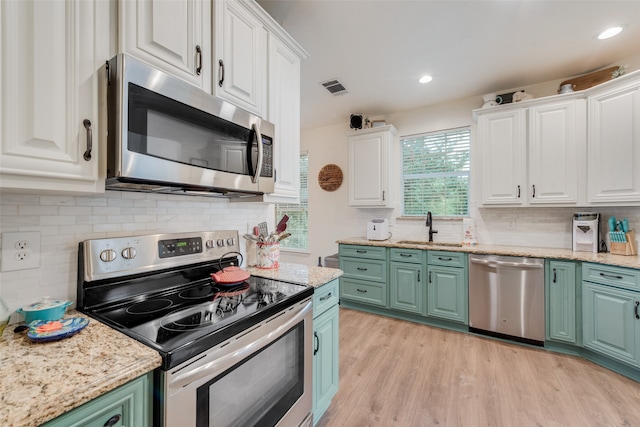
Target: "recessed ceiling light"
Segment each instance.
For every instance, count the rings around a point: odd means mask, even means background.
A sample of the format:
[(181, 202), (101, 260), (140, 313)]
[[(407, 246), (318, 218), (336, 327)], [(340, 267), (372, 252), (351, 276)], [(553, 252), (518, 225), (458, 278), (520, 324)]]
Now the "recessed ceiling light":
[(621, 27), (612, 27), (600, 33), (597, 37), (598, 39), (602, 40), (607, 39), (613, 37), (621, 32), (624, 29)]
[(432, 77), (427, 75), (425, 75), (419, 79), (419, 83), (427, 83), (431, 81), (432, 81)]

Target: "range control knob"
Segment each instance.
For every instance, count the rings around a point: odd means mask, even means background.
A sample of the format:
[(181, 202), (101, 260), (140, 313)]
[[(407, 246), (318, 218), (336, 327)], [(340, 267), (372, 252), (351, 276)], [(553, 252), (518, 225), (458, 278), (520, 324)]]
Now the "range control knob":
[(224, 239), (218, 239), (217, 242), (217, 246), (219, 247), (223, 247), (225, 244)]
[(100, 254), (100, 259), (104, 262), (110, 262), (114, 261), (117, 257), (117, 254), (115, 250), (111, 249), (106, 249), (108, 250), (103, 250)]
[(227, 240), (227, 244), (228, 246), (232, 246), (235, 245), (235, 239), (233, 238), (228, 238)]
[(131, 247), (126, 247), (128, 248), (123, 249), (122, 253), (121, 253), (123, 258), (126, 259), (134, 259), (137, 254), (137, 252), (135, 248)]
[(215, 243), (214, 240), (207, 240), (205, 243), (206, 247), (210, 249), (215, 247)]

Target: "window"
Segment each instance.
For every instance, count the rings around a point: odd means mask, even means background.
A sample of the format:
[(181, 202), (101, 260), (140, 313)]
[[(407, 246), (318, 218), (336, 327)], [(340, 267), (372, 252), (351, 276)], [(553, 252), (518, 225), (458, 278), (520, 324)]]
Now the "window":
[(425, 216), (427, 212), (431, 211), (433, 215), (446, 216), (467, 216), (469, 211), (468, 201), (470, 170), (470, 127), (461, 128), (409, 136), (401, 138), (403, 195), (403, 216)]
[(308, 155), (303, 153), (300, 157), (300, 204), (275, 204), (275, 211), (276, 221), (279, 221), (285, 214), (289, 217), (286, 232), (291, 233), (291, 236), (281, 241), (281, 248), (306, 250), (308, 247)]

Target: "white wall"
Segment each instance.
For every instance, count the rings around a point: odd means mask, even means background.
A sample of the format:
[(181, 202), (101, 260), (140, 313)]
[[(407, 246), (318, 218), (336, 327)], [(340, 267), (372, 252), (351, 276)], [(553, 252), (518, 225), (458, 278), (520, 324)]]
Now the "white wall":
[[(351, 237), (366, 237), (366, 222), (373, 218), (385, 218), (389, 220), (390, 228), (394, 238), (409, 239), (426, 239), (428, 234), (423, 219), (400, 219), (401, 211), (398, 191), (395, 192), (397, 209), (364, 209), (348, 207), (348, 157), (347, 134), (352, 132), (345, 117), (345, 123), (303, 131), (301, 137), (301, 149), (309, 152), (309, 254), (282, 253), (281, 260), (316, 265), (319, 258), (338, 252), (336, 240)], [(584, 210), (576, 208), (480, 208), (478, 182), (472, 182), (470, 205), (470, 216), (475, 219), (479, 243), (506, 245), (525, 245), (555, 248), (571, 248), (571, 220), (573, 212)], [(472, 110), (482, 107), (482, 97), (478, 95), (444, 104), (390, 114), (383, 117), (369, 117), (373, 120), (381, 119), (396, 127), (399, 136), (403, 136), (471, 125), (472, 137), (472, 168), (477, 158), (473, 146), (476, 127), (472, 117)], [(324, 192), (317, 183), (317, 174), (322, 167), (330, 163), (337, 164), (342, 170), (345, 178), (341, 187), (333, 192)], [(434, 228), (439, 231), (434, 240), (458, 242), (462, 239), (462, 221), (435, 217)], [(524, 89), (537, 98), (556, 94), (561, 82), (575, 76), (569, 76), (549, 82), (495, 91), (501, 93)], [(597, 209), (606, 219), (610, 216), (627, 217), (631, 224), (640, 224), (640, 208), (613, 208), (609, 209)], [(629, 72), (640, 69), (640, 53), (607, 66), (626, 65)], [(395, 154), (395, 171), (399, 170), (399, 145), (396, 140)]]
[[(224, 199), (111, 191), (104, 194), (91, 196), (62, 196), (14, 194), (3, 192), (0, 196), (0, 232), (37, 231), (41, 233), (41, 268), (0, 273), (0, 295), (9, 305), (11, 310), (39, 300), (43, 296), (76, 300), (77, 250), (79, 242), (88, 239), (147, 234), (192, 231), (223, 230), (238, 230), (241, 235), (247, 232), (247, 228), (265, 220), (274, 224), (273, 205), (257, 203), (231, 203)], [(241, 252), (245, 255), (245, 240), (240, 238)]]

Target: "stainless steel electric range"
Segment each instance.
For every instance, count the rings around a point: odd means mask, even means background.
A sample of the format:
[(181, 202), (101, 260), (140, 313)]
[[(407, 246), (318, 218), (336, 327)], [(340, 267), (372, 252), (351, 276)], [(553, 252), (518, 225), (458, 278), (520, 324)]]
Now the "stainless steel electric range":
[(238, 231), (212, 231), (173, 234), (162, 234), (90, 240), (79, 243), (78, 267), (78, 309), (158, 351), (162, 357), (162, 365), (155, 376), (154, 424), (161, 427), (261, 426), (311, 426), (312, 302), (313, 287), (252, 276), (246, 281), (221, 285), (212, 280), (211, 274), (241, 263)]

